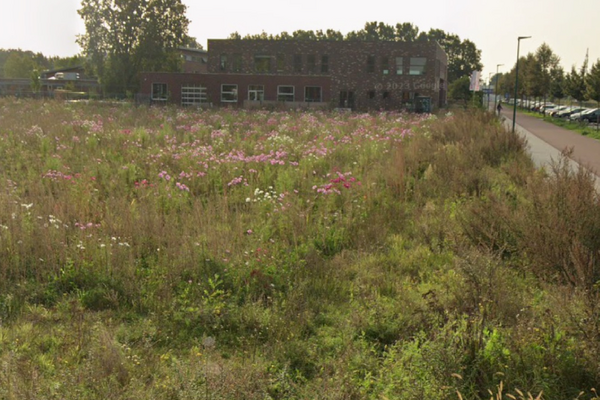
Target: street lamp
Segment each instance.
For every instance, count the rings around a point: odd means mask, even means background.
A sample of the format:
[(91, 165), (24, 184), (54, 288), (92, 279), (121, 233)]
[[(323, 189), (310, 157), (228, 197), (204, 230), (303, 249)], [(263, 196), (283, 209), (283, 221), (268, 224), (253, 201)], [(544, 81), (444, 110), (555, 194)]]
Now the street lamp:
[(517, 58), (515, 72), (516, 77), (515, 78), (515, 91), (514, 98), (513, 119), (512, 130), (513, 134), (515, 132), (516, 116), (517, 99), (518, 93), (517, 94), (518, 84), (518, 71), (519, 59), (520, 41), (523, 39), (528, 39), (532, 37), (530, 36), (520, 36), (518, 37)]
[(494, 98), (495, 96), (494, 105), (494, 111), (496, 110), (497, 104), (497, 97), (498, 83), (498, 79), (499, 67), (505, 65), (503, 64), (497, 64), (496, 79), (494, 90)]
[(486, 93), (487, 99), (487, 111), (489, 111), (489, 105), (490, 101), (489, 99), (491, 91), (490, 92), (491, 84), (491, 72), (489, 72), (488, 76), (487, 91), (487, 95)]

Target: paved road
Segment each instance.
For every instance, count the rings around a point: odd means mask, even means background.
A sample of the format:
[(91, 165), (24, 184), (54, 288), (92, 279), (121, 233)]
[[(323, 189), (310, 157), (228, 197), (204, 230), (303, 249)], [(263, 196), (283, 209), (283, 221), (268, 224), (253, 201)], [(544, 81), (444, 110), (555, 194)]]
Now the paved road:
[[(534, 161), (538, 166), (542, 167), (559, 158), (562, 150), (572, 150), (571, 158), (574, 162), (575, 166), (582, 166), (588, 169), (596, 175), (596, 188), (600, 193), (600, 141), (586, 137), (574, 132), (536, 118), (517, 112), (516, 121), (516, 130), (525, 137), (527, 138), (530, 152)], [(506, 125), (512, 130), (512, 108), (507, 104), (502, 112)]]

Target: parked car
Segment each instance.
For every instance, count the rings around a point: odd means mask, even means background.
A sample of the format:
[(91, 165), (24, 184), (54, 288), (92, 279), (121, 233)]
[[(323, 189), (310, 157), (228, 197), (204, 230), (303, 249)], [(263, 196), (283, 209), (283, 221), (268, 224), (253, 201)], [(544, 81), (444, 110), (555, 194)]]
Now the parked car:
[(556, 105), (552, 103), (546, 103), (545, 105), (543, 104), (539, 107), (538, 111), (541, 113), (547, 114), (553, 109), (557, 106)]
[(584, 116), (585, 115), (595, 110), (596, 109), (585, 109), (581, 111), (573, 114), (568, 118), (572, 121), (582, 121)]
[(578, 121), (586, 123), (598, 123), (599, 118), (600, 114), (600, 109), (596, 108), (581, 115), (578, 119)]
[(550, 110), (549, 110), (548, 114), (553, 117), (555, 117), (558, 112), (566, 110), (569, 107), (564, 105), (562, 106), (558, 106)]
[(585, 110), (585, 108), (576, 106), (572, 106), (562, 111), (558, 112), (556, 116), (560, 118), (565, 118), (567, 119), (573, 114), (581, 112)]

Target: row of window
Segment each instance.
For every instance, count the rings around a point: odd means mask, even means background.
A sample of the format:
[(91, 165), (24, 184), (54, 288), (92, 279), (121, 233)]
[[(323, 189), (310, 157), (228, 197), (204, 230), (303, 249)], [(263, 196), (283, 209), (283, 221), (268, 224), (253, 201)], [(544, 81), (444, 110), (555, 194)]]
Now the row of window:
[[(292, 61), (293, 71), (300, 73), (305, 72), (309, 74), (314, 74), (319, 72), (323, 74), (329, 73), (329, 55), (321, 55), (319, 59), (313, 54), (306, 55), (298, 54), (294, 54)], [(287, 70), (287, 66), (289, 61), (285, 54), (279, 53), (274, 56), (267, 54), (255, 54), (253, 57), (253, 70), (260, 73), (283, 72)], [(229, 55), (224, 53), (220, 55), (219, 67), (221, 71), (242, 72), (242, 55), (238, 53)]]
[[(407, 102), (413, 100), (417, 95), (418, 97), (418, 93), (414, 92), (405, 91), (401, 91), (400, 93), (403, 102)], [(385, 100), (390, 100), (392, 97), (392, 92), (390, 91), (380, 91), (381, 95), (380, 97)], [(366, 95), (368, 100), (374, 100), (378, 97), (376, 91), (367, 91)]]
[[(238, 84), (223, 84), (221, 87), (221, 102), (225, 103), (232, 102), (238, 102)], [(277, 101), (297, 101), (296, 96), (296, 88), (292, 85), (277, 85)], [(322, 88), (319, 86), (304, 86), (304, 102), (322, 102)], [(248, 85), (248, 95), (247, 99), (250, 101), (261, 101), (265, 100), (264, 95), (265, 92), (264, 85)]]
[[(199, 85), (190, 85), (182, 85), (181, 92), (182, 105), (192, 105), (208, 102), (206, 87)], [(238, 103), (238, 84), (221, 84), (220, 102), (224, 103)], [(297, 94), (295, 86), (291, 85), (279, 85), (277, 88), (277, 101), (296, 101)], [(304, 102), (322, 102), (322, 88), (319, 86), (304, 86)], [(166, 101), (168, 98), (168, 88), (166, 83), (153, 83), (151, 97), (153, 101)], [(248, 85), (248, 101), (263, 101), (265, 92), (264, 85)]]
[[(300, 73), (304, 72), (310, 74), (320, 73), (325, 74), (329, 73), (329, 55), (321, 55), (320, 58), (313, 54), (304, 55), (300, 54), (294, 54), (292, 61), (292, 68), (294, 72)], [(285, 54), (279, 53), (274, 56), (267, 54), (255, 54), (253, 57), (253, 71), (260, 73), (283, 72), (287, 70), (288, 59)], [(391, 68), (395, 68), (395, 75), (402, 75), (406, 73), (404, 63), (406, 57), (394, 57), (395, 62), (392, 67), (389, 56), (381, 56), (379, 66), (382, 75), (387, 75), (391, 74)], [(220, 71), (242, 72), (242, 54), (220, 54)], [(408, 75), (424, 75), (427, 62), (426, 57), (408, 57)], [(367, 55), (366, 72), (371, 73), (376, 72), (376, 55)]]
[[(408, 75), (424, 75), (427, 62), (426, 57), (409, 57), (409, 64)], [(379, 65), (380, 71), (383, 75), (391, 75), (390, 71), (391, 65), (389, 56), (381, 56)], [(404, 63), (405, 59), (404, 57), (395, 57), (395, 75), (405, 75), (405, 70)], [(367, 62), (366, 69), (368, 73), (372, 73), (376, 72), (376, 57), (370, 54), (367, 58)]]

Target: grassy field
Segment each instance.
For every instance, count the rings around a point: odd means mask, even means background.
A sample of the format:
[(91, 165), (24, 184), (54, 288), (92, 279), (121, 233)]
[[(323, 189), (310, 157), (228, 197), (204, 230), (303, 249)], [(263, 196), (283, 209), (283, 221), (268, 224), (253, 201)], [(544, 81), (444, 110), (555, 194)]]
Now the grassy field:
[(492, 115), (481, 111), (434, 117), (391, 113), (355, 114), (217, 110), (204, 111), (101, 104), (76, 104), (0, 98), (0, 399), (529, 399), (598, 399), (593, 389), (600, 380), (600, 206), (590, 177), (584, 170), (574, 174), (561, 159), (550, 173), (535, 170), (520, 138), (504, 131)]

